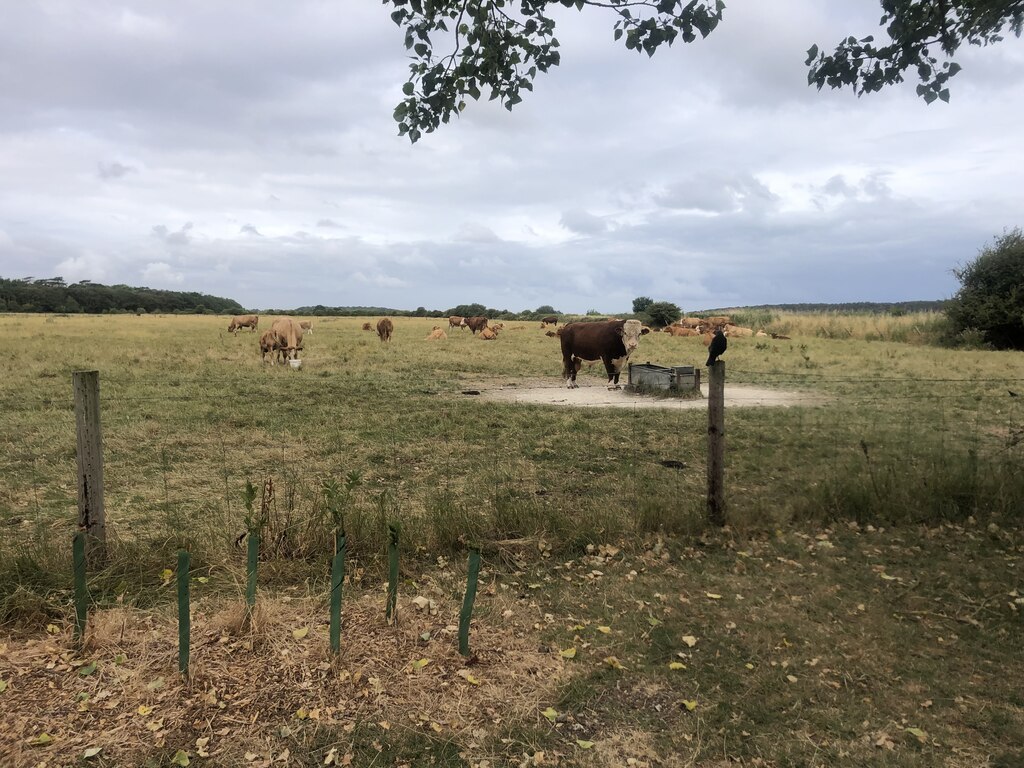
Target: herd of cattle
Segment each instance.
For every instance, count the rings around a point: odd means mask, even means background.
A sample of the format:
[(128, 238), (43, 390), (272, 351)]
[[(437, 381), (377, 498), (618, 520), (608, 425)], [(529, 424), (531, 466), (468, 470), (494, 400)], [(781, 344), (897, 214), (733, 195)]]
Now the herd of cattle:
[[(554, 326), (556, 330), (547, 330), (546, 335), (559, 338), (563, 360), (563, 375), (567, 388), (577, 388), (576, 376), (583, 363), (602, 361), (607, 371), (609, 388), (619, 388), (619, 378), (623, 366), (638, 346), (640, 336), (661, 330), (648, 328), (638, 320), (613, 319), (601, 321), (571, 322), (560, 327), (556, 315), (541, 319), (541, 329)], [(786, 340), (790, 337), (734, 325), (728, 316), (705, 318), (683, 318), (662, 330), (671, 336), (703, 337), (704, 345), (724, 350), (724, 337), (769, 337)], [(312, 321), (297, 321), (291, 318), (281, 317), (275, 319), (270, 329), (259, 336), (260, 357), (265, 363), (269, 355), (271, 364), (298, 360), (303, 347), (303, 335), (312, 333)], [(504, 327), (503, 322), (492, 323), (484, 316), (468, 317), (450, 316), (448, 329), (469, 329), (473, 335), (485, 340), (495, 340)], [(390, 318), (381, 318), (374, 327), (369, 321), (361, 325), (364, 331), (376, 332), (382, 344), (390, 341), (395, 326)], [(236, 335), (241, 328), (250, 328), (253, 333), (258, 331), (259, 316), (255, 315), (233, 316), (227, 330)], [(438, 342), (448, 337), (442, 326), (435, 326), (425, 339)], [(708, 358), (710, 364), (717, 354)]]

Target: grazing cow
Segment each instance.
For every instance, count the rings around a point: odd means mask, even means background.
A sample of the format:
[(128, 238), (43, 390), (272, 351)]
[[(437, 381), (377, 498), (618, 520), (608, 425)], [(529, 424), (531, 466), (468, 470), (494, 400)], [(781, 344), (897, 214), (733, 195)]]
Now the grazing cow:
[(308, 321), (300, 321), (300, 326), (305, 333), (312, 334), (313, 332), (312, 326), (312, 322), (307, 320)]
[(299, 353), (302, 349), (303, 330), (298, 322), (291, 318), (275, 318), (271, 328), (277, 335), (279, 339), (281, 353), (284, 360), (299, 359)]
[(675, 326), (669, 326), (664, 329), (664, 332), (672, 336), (687, 337), (695, 337), (701, 335), (696, 329), (687, 327)]
[(245, 315), (232, 317), (227, 330), (237, 336), (238, 330), (244, 327), (249, 327), (253, 332), (257, 332), (258, 320), (258, 315)]
[(488, 318), (481, 316), (476, 316), (474, 317), (465, 318), (465, 323), (474, 335), (488, 326)]
[(261, 354), (261, 361), (265, 363), (268, 354), (271, 356), (270, 361), (274, 366), (279, 358), (284, 363), (284, 349), (285, 343), (275, 330), (271, 329), (264, 332), (260, 335), (259, 343)]
[(724, 328), (725, 335), (729, 337), (752, 337), (754, 333), (753, 329), (727, 324)]
[(459, 328), (463, 328), (467, 327), (466, 318), (459, 316), (449, 316), (449, 329), (458, 327)]
[(377, 333), (381, 342), (389, 342), (391, 338), (393, 330), (393, 322), (388, 318), (384, 318), (379, 320), (376, 327), (377, 329)]
[(588, 323), (572, 323), (561, 328), (560, 339), (563, 362), (563, 374), (568, 388), (577, 388), (576, 375), (583, 361), (594, 361), (599, 359), (604, 363), (608, 377), (608, 389), (618, 389), (620, 371), (630, 355), (638, 347), (642, 326), (638, 319)]
[(699, 329), (706, 321), (700, 318), (690, 317), (684, 317), (677, 321), (676, 325), (683, 327), (695, 329)]
[(558, 317), (553, 315), (541, 319), (541, 329), (546, 328), (547, 325), (558, 325)]
[(705, 366), (710, 366), (716, 363), (717, 359), (727, 350), (727, 338), (721, 329), (717, 329), (714, 333), (709, 345), (709, 356)]
[(362, 326), (362, 330), (364, 331), (368, 331), (372, 332), (373, 328), (370, 322), (364, 322)]
[(716, 316), (707, 318), (705, 320), (706, 327), (713, 329), (716, 327), (731, 324), (731, 316)]
[(425, 339), (430, 341), (447, 339), (447, 334), (439, 326), (435, 326), (431, 332)]
[(485, 340), (492, 340), (496, 339), (498, 334), (496, 328), (484, 327), (480, 332), (479, 338)]

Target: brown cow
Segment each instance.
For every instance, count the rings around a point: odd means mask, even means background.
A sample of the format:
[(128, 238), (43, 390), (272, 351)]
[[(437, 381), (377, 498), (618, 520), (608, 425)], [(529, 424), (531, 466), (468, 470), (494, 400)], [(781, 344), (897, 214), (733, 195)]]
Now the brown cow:
[(312, 326), (312, 322), (307, 320), (308, 321), (300, 321), (300, 326), (305, 333), (312, 334), (313, 331)]
[(389, 342), (391, 338), (393, 330), (393, 322), (388, 318), (384, 318), (379, 320), (376, 327), (377, 329), (377, 333), (381, 342)]
[(664, 329), (664, 332), (670, 334), (668, 335), (683, 337), (695, 337), (701, 335), (698, 331), (692, 328), (676, 326), (669, 326)]
[(701, 318), (689, 317), (684, 317), (677, 321), (676, 325), (687, 328), (698, 329), (707, 322)]
[(602, 360), (608, 373), (608, 389), (618, 389), (621, 369), (630, 355), (638, 347), (642, 326), (639, 320), (631, 319), (596, 323), (572, 323), (562, 327), (560, 337), (563, 360), (563, 374), (568, 388), (577, 388), (576, 375), (583, 361)]
[(488, 326), (488, 318), (481, 316), (475, 316), (473, 317), (465, 318), (466, 325), (474, 335)]
[(440, 340), (447, 339), (447, 333), (438, 326), (434, 326), (432, 331), (426, 338), (426, 340)]
[(547, 325), (558, 325), (558, 317), (553, 315), (541, 319), (541, 329), (546, 328)]
[(362, 326), (362, 330), (364, 331), (368, 331), (372, 332), (373, 328), (370, 322), (364, 322)]
[(713, 316), (705, 319), (706, 327), (713, 330), (714, 328), (731, 324), (731, 316)]
[(723, 329), (727, 337), (752, 337), (754, 333), (753, 329), (733, 325), (728, 323)]
[(237, 336), (238, 330), (244, 327), (249, 327), (253, 332), (257, 332), (258, 320), (258, 315), (245, 315), (241, 316), (234, 316), (230, 322), (227, 330)]
[(275, 365), (279, 358), (284, 363), (284, 349), (285, 343), (274, 329), (265, 331), (260, 337), (259, 343), (261, 354), (261, 361), (265, 363), (269, 353), (271, 365)]
[(459, 316), (449, 316), (449, 329), (458, 327), (463, 328), (467, 327), (466, 318)]
[(283, 360), (299, 359), (299, 353), (302, 349), (303, 330), (298, 322), (291, 318), (275, 318), (271, 328), (278, 336), (282, 354)]
[(484, 327), (480, 332), (479, 338), (485, 340), (493, 340), (497, 338), (498, 333), (496, 329), (488, 327)]

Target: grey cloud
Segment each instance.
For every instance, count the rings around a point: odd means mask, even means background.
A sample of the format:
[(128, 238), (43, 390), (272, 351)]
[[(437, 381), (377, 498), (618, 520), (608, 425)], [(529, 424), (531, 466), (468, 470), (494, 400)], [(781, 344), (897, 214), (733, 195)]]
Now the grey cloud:
[(577, 209), (571, 209), (563, 212), (560, 222), (562, 226), (574, 232), (581, 234), (595, 234), (605, 231), (608, 227), (607, 222), (601, 218), (583, 210)]
[(261, 233), (257, 230), (255, 226), (250, 224), (245, 224), (240, 227), (239, 233), (241, 234), (250, 235), (262, 237)]
[(672, 184), (661, 194), (655, 196), (655, 202), (667, 208), (679, 210), (693, 210), (711, 213), (726, 213), (739, 211), (759, 212), (772, 208), (780, 199), (763, 183), (748, 173), (728, 176), (707, 173), (694, 176), (686, 180)]
[(116, 161), (108, 163), (98, 162), (98, 173), (100, 178), (105, 179), (114, 179), (121, 178), (130, 173), (137, 173), (138, 171), (135, 167), (122, 164)]
[(164, 225), (154, 225), (151, 230), (151, 234), (169, 245), (176, 246), (188, 245), (190, 241), (190, 237), (188, 233), (192, 230), (193, 226), (192, 222), (186, 222), (179, 231), (171, 231)]
[(320, 219), (315, 226), (323, 228), (330, 228), (341, 229), (342, 226), (336, 222), (330, 219)]

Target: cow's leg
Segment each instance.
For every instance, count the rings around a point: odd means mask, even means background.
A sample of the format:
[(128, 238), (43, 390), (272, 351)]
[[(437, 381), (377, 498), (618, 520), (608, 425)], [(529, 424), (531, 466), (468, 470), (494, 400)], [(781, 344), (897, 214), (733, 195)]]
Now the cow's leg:
[(565, 379), (567, 388), (577, 388), (576, 378), (576, 374), (578, 370), (577, 361), (573, 359), (572, 355), (563, 355), (563, 375)]
[(603, 361), (605, 365), (608, 376), (608, 389), (621, 389), (619, 382), (620, 373), (622, 366), (626, 359), (625, 357), (613, 359), (609, 357), (604, 357)]

